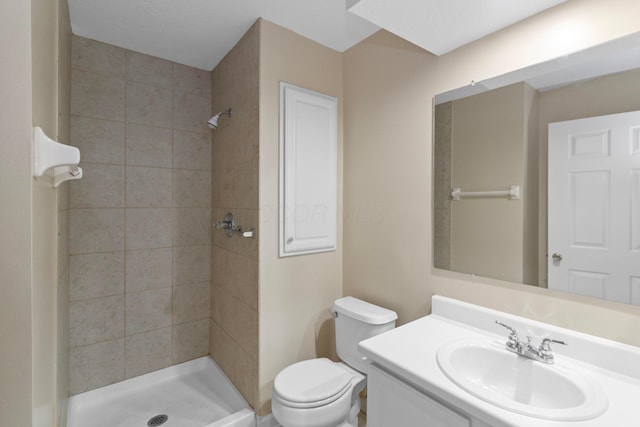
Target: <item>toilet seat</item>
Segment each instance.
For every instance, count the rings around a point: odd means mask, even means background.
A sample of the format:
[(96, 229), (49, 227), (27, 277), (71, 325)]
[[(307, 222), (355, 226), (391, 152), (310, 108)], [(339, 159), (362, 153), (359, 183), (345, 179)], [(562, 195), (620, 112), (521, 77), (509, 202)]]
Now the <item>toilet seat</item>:
[(325, 358), (320, 358), (299, 362), (289, 366), (280, 372), (274, 380), (274, 391), (278, 399), (288, 406), (294, 408), (312, 408), (330, 404), (345, 394), (350, 388), (353, 375), (330, 360)]

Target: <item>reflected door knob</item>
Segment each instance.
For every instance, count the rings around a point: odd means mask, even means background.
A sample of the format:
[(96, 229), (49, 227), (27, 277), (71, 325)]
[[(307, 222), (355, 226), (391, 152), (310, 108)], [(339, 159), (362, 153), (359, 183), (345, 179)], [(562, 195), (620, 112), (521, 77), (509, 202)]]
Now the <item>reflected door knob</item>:
[(556, 252), (557, 253), (553, 253), (552, 258), (553, 261), (556, 262), (560, 262), (563, 258), (561, 254)]

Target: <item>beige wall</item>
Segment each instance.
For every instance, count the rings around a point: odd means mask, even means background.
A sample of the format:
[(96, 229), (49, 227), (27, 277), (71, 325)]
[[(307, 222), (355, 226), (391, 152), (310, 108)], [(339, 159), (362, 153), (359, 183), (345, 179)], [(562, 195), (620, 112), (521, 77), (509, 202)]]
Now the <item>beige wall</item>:
[[(245, 229), (258, 228), (258, 157), (259, 131), (258, 127), (260, 22), (256, 22), (211, 73), (212, 89), (212, 110), (214, 114), (232, 107), (232, 117), (221, 116), (218, 129), (212, 131), (212, 184), (213, 222), (222, 220), (227, 212), (232, 212), (237, 223)], [(261, 237), (261, 229), (257, 230), (257, 238), (251, 239), (235, 236), (228, 238), (223, 231), (214, 229), (212, 233), (212, 288), (210, 353), (252, 407), (258, 407), (258, 241)]]
[(0, 361), (0, 425), (54, 427), (58, 418), (63, 419), (66, 402), (66, 366), (61, 366), (66, 356), (66, 337), (57, 320), (57, 311), (65, 306), (65, 255), (57, 256), (57, 245), (65, 246), (64, 228), (65, 190), (56, 191), (45, 182), (35, 181), (31, 175), (31, 141), (32, 125), (42, 127), (47, 134), (55, 138), (68, 136), (68, 67), (66, 63), (69, 31), (67, 3), (63, 1), (10, 2), (3, 10), (0, 39), (7, 41), (3, 46), (5, 82), (2, 87), (2, 162), (1, 192), (3, 205), (0, 221), (4, 243), (2, 247), (2, 313), (0, 338), (4, 348)]
[(32, 382), (31, 359), (32, 352), (31, 285), (31, 150), (30, 145), (31, 137), (32, 97), (31, 66), (31, 11), (30, 2), (15, 0), (3, 5), (3, 12), (0, 16), (0, 39), (4, 41), (0, 46), (3, 63), (3, 80), (0, 84), (0, 128), (2, 139), (0, 146), (0, 192), (3, 207), (0, 211), (0, 233), (3, 237), (3, 243), (0, 249), (0, 270), (2, 274), (2, 283), (0, 287), (0, 337), (3, 349), (0, 353), (0, 424), (8, 426), (30, 426), (32, 421)]
[[(633, 0), (616, 0), (608, 2), (593, 0), (571, 0), (561, 6), (438, 58), (384, 32), (380, 32), (346, 52), (345, 57), (345, 180), (345, 212), (377, 213), (376, 216), (344, 216), (344, 293), (362, 297), (398, 311), (401, 323), (428, 314), (430, 307), (429, 298), (434, 292), (620, 341), (638, 345), (640, 338), (635, 332), (640, 325), (640, 309), (576, 296), (570, 296), (527, 286), (493, 281), (432, 269), (431, 160), (432, 109), (431, 100), (435, 94), (595, 45), (640, 30), (635, 16), (640, 12), (640, 4)], [(398, 223), (403, 226), (399, 228), (387, 226)]]
[[(57, 325), (55, 321), (57, 304), (56, 283), (57, 276), (56, 235), (57, 227), (56, 190), (47, 182), (33, 180), (32, 185), (32, 285), (33, 357), (33, 425), (45, 427), (55, 424), (56, 402), (55, 397), (56, 383), (56, 370), (52, 369), (56, 362), (57, 344), (56, 333)], [(32, 1), (32, 117), (33, 125), (40, 126), (46, 134), (56, 138), (58, 121), (57, 75), (57, 2)]]
[(262, 21), (260, 45), (260, 165), (259, 186), (260, 209), (259, 252), (260, 350), (259, 373), (260, 413), (270, 413), (269, 401), (274, 377), (281, 369), (294, 362), (319, 356), (333, 355), (332, 346), (333, 338), (331, 317), (328, 311), (334, 300), (342, 295), (342, 229), (338, 228), (337, 251), (291, 257), (278, 258), (279, 118), (279, 82), (286, 82), (333, 96), (338, 98), (338, 218), (342, 217), (342, 143), (343, 67), (341, 54), (266, 21)]
[(71, 122), (71, 142), (80, 148), (84, 177), (70, 183), (70, 290), (69, 294), (70, 394), (75, 394), (209, 354), (210, 299), (211, 134), (205, 123), (211, 112), (211, 80), (208, 72), (79, 37), (73, 37), (72, 53)]
[(397, 311), (400, 324), (428, 314), (432, 291), (430, 283), (431, 271), (431, 134), (432, 98), (436, 91), (431, 73), (437, 65), (436, 58), (417, 47), (382, 30), (344, 53), (344, 130), (344, 204), (343, 228), (344, 232), (344, 293)]

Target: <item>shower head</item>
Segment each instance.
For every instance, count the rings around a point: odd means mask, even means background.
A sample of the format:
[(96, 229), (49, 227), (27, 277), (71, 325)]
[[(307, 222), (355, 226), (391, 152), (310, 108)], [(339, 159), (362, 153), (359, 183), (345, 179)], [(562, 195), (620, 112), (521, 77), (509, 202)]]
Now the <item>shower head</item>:
[(218, 125), (218, 120), (221, 115), (225, 115), (226, 113), (230, 118), (232, 114), (232, 110), (233, 109), (229, 108), (216, 114), (210, 118), (207, 122), (208, 127), (212, 129), (217, 129)]

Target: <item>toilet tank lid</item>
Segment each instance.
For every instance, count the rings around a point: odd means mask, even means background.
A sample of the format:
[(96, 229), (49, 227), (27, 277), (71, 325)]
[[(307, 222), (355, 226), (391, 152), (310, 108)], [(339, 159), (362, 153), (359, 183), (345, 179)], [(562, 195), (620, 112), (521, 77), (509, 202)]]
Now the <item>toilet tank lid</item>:
[(336, 312), (370, 324), (377, 325), (389, 323), (397, 319), (397, 315), (394, 311), (366, 302), (356, 298), (347, 296), (339, 299), (335, 301), (333, 308)]

